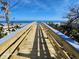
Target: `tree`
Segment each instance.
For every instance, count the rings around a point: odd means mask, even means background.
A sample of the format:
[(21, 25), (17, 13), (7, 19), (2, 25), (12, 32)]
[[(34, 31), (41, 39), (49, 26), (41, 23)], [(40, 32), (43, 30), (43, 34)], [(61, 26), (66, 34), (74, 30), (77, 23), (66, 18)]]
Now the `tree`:
[(75, 5), (74, 7), (70, 8), (69, 12), (66, 17), (69, 19), (68, 24), (72, 23), (73, 21), (79, 18), (79, 5)]
[[(8, 2), (4, 0), (0, 0), (0, 2), (2, 5), (1, 9), (4, 13), (4, 16), (2, 16), (1, 14), (0, 19), (1, 17), (6, 19), (7, 24), (8, 28), (8, 31), (10, 31), (9, 24), (9, 13), (10, 9), (9, 11), (10, 6), (9, 2)], [(10, 7), (12, 8), (18, 4), (20, 2), (16, 2), (15, 4)], [(10, 0), (8, 0), (8, 1), (9, 1)]]

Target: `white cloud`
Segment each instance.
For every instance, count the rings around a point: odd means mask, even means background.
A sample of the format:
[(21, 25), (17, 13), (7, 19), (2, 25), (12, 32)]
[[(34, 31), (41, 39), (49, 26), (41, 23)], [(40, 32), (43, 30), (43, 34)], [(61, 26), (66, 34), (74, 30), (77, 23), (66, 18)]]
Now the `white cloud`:
[(69, 0), (64, 0), (64, 2), (69, 2)]
[(36, 5), (37, 5), (43, 9), (50, 9), (46, 4), (42, 3), (39, 2), (41, 1), (33, 0)]
[(22, 2), (28, 4), (26, 3), (31, 3), (32, 0), (21, 0)]

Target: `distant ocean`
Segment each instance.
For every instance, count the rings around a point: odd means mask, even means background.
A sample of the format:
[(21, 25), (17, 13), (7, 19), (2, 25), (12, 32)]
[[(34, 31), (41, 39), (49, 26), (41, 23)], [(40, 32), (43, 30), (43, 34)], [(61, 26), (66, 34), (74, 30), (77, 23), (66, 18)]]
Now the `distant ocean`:
[[(32, 21), (8, 21), (11, 23), (30, 23), (34, 21)], [(0, 21), (0, 23), (6, 23), (6, 21)]]
[[(37, 22), (54, 22), (52, 23), (57, 22), (55, 23), (65, 22), (63, 21), (8, 21), (11, 23), (26, 23)], [(6, 23), (6, 21), (0, 21), (0, 23)]]

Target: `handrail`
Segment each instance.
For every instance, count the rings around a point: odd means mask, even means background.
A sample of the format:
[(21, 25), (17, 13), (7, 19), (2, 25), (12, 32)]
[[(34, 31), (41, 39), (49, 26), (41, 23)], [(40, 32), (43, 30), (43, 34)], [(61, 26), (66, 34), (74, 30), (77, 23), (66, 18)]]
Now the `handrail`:
[(55, 39), (63, 48), (72, 59), (72, 57), (78, 59), (79, 59), (79, 46), (78, 42), (77, 42), (63, 34), (55, 29), (51, 27), (45, 23), (42, 23), (42, 27), (43, 26), (48, 29), (47, 32), (51, 32), (50, 33)]
[(10, 55), (14, 52), (14, 49), (15, 51), (18, 46), (23, 40), (31, 29), (31, 28), (34, 23), (33, 23), (31, 24), (30, 24), (22, 30), (20, 32), (16, 33), (16, 35), (10, 39), (5, 42), (1, 44), (0, 45), (0, 59), (8, 59)]

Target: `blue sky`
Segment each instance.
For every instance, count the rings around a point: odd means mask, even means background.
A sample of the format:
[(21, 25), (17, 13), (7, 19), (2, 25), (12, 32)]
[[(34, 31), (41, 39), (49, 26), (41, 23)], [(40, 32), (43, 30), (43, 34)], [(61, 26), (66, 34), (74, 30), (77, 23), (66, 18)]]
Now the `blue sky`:
[[(59, 21), (63, 21), (67, 20), (61, 17), (65, 16), (68, 12), (70, 6), (71, 7), (77, 4), (79, 4), (79, 0), (12, 0), (14, 1), (9, 1), (10, 3), (10, 7), (11, 5), (15, 5), (15, 4), (17, 5), (12, 8), (10, 8), (10, 20), (52, 20)], [(17, 2), (19, 1), (19, 3)]]

